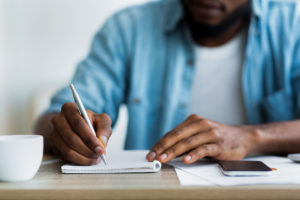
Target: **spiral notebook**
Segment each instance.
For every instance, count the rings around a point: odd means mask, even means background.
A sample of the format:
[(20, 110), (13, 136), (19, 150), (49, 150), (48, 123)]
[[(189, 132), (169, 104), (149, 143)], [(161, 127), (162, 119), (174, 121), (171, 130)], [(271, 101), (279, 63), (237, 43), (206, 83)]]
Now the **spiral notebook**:
[(68, 164), (62, 165), (61, 169), (62, 173), (80, 174), (105, 173), (137, 173), (156, 172), (160, 171), (161, 167), (161, 163), (156, 160), (152, 162), (148, 162), (145, 157), (148, 151), (120, 151), (122, 152), (107, 153), (106, 157), (107, 159), (108, 165), (106, 165), (102, 162), (96, 165), (88, 166), (81, 166), (73, 164)]

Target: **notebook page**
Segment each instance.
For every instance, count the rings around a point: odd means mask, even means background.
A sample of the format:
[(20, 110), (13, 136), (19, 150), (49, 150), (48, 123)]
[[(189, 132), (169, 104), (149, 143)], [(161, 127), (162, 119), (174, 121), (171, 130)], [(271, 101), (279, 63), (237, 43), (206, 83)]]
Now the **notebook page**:
[(108, 165), (106, 165), (102, 162), (96, 165), (88, 166), (82, 166), (71, 164), (66, 164), (61, 167), (62, 173), (128, 173), (151, 172), (158, 172), (161, 167), (161, 163), (158, 161), (149, 162), (144, 158), (149, 151), (122, 151), (115, 153), (107, 153), (106, 157), (107, 159)]

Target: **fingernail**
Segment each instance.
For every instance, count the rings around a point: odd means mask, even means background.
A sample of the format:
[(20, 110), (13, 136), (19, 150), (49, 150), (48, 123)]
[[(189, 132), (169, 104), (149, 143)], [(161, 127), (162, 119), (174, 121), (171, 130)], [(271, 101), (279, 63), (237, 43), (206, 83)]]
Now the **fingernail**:
[(192, 157), (189, 155), (187, 156), (185, 156), (185, 160), (187, 161), (191, 160)]
[(150, 160), (154, 160), (156, 156), (156, 153), (154, 152), (150, 152), (148, 155), (148, 156)]
[(101, 162), (101, 157), (99, 156), (96, 161), (97, 164)]
[(108, 138), (107, 136), (101, 136), (101, 138), (105, 145), (107, 144)]
[(94, 150), (97, 154), (101, 154), (102, 152), (102, 148), (99, 146), (97, 146)]
[(161, 160), (165, 160), (167, 158), (167, 154), (162, 154), (160, 157)]

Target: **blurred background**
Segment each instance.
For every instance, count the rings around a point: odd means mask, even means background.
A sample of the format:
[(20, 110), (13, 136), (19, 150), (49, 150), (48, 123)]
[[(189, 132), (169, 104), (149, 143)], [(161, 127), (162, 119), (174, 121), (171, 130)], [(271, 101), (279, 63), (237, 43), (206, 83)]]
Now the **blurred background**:
[[(88, 52), (91, 40), (96, 31), (98, 30), (108, 17), (118, 10), (132, 5), (144, 3), (147, 1), (145, 0), (43, 0), (0, 0), (0, 106), (0, 134), (28, 134), (32, 132), (33, 122), (49, 103), (49, 96), (60, 87), (67, 84), (74, 72), (77, 63), (85, 57)], [(119, 130), (124, 131), (126, 124), (126, 114), (121, 114), (124, 115)]]

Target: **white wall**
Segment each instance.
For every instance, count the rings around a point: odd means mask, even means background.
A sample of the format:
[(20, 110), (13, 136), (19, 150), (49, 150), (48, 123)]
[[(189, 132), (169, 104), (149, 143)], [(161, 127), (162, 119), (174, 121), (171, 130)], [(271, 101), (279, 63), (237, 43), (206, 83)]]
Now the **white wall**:
[(0, 49), (0, 68), (0, 96), (5, 98), (0, 98), (0, 134), (19, 133), (30, 133), (32, 125), (30, 120), (31, 100), (36, 91), (43, 90), (64, 84), (69, 81), (76, 65), (87, 54), (92, 36), (105, 20), (109, 16), (114, 12), (119, 9), (133, 4), (146, 2), (143, 0), (111, 0), (109, 1), (101, 0), (0, 0)]
[[(5, 88), (6, 88), (4, 84), (5, 84), (5, 79), (4, 81), (5, 76), (3, 76), (4, 72), (4, 56), (4, 40), (5, 42), (4, 35), (4, 30), (3, 32), (4, 26), (4, 1), (2, 0), (0, 0), (0, 113), (6, 113), (5, 104)], [(3, 114), (0, 114), (0, 127), (4, 127), (6, 123), (5, 120), (5, 118)], [(1, 135), (1, 130), (0, 132)], [(2, 130), (4, 129), (0, 129)]]

